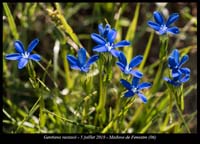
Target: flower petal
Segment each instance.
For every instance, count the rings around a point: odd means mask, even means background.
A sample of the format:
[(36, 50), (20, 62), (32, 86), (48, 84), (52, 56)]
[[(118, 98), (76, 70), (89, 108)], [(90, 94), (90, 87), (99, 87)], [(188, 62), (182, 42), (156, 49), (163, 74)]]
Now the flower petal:
[(172, 69), (172, 77), (175, 78), (179, 77), (181, 74), (181, 72), (176, 70), (177, 69)]
[(67, 55), (67, 59), (70, 64), (70, 65), (79, 66), (78, 64), (78, 60), (76, 59), (77, 58), (71, 55)]
[(110, 25), (108, 24), (106, 24), (103, 35), (106, 37), (108, 33), (111, 29)]
[(118, 55), (119, 62), (123, 64), (125, 67), (127, 64), (127, 60), (123, 52), (120, 52), (119, 57)]
[(102, 23), (98, 25), (98, 30), (100, 35), (103, 35), (104, 31), (103, 24)]
[(87, 73), (89, 71), (89, 67), (81, 67), (81, 72), (83, 72)]
[(19, 58), (18, 69), (21, 69), (25, 67), (28, 62), (28, 59), (26, 58), (21, 58), (20, 60)]
[(87, 63), (86, 67), (88, 67), (93, 64), (93, 63), (99, 59), (99, 56), (97, 55), (92, 55), (94, 56), (90, 57)]
[(138, 85), (138, 90), (140, 90), (151, 87), (152, 84), (147, 82), (144, 82)]
[(134, 96), (134, 92), (130, 90), (128, 91), (123, 95), (126, 97), (130, 97)]
[(138, 83), (139, 83), (140, 79), (139, 77), (134, 77), (132, 80), (132, 86), (137, 87)]
[(179, 18), (179, 14), (178, 13), (175, 13), (171, 14), (166, 23), (167, 28), (168, 27)]
[(188, 55), (184, 55), (181, 60), (179, 64), (179, 68), (180, 67), (189, 59), (189, 56)]
[(125, 40), (124, 40), (122, 41), (121, 41), (115, 44), (114, 46), (115, 48), (120, 47), (129, 46), (130, 44), (131, 43)]
[(141, 93), (138, 93), (138, 95), (143, 102), (146, 103), (147, 102), (147, 98)]
[(120, 53), (120, 51), (113, 49), (110, 50), (111, 54), (115, 57), (118, 57)]
[(168, 82), (169, 82), (171, 81), (172, 80), (167, 77), (164, 77), (163, 79)]
[(115, 41), (117, 33), (116, 30), (112, 29), (108, 32), (107, 38), (108, 40), (108, 42), (113, 43)]
[(179, 31), (178, 27), (170, 27), (172, 28), (168, 28), (167, 31), (168, 32), (174, 34), (178, 34), (179, 32)]
[(140, 64), (143, 59), (143, 56), (139, 55), (137, 56), (135, 56), (131, 61), (129, 65), (130, 69), (131, 68), (135, 67)]
[(31, 59), (35, 61), (40, 61), (41, 60), (41, 56), (37, 54), (33, 54), (29, 56), (29, 59)]
[(127, 81), (123, 79), (121, 79), (120, 82), (123, 86), (129, 90), (133, 89), (132, 88), (132, 85)]
[(98, 44), (103, 45), (107, 44), (106, 43), (105, 39), (103, 38), (99, 35), (95, 33), (93, 33), (92, 35), (91, 33), (91, 38)]
[(24, 53), (24, 47), (21, 41), (18, 40), (14, 42), (14, 44), (16, 51), (20, 53)]
[(140, 71), (136, 70), (132, 70), (130, 73), (134, 76), (138, 78), (141, 78), (143, 75)]
[(180, 79), (180, 82), (184, 83), (188, 81), (190, 79), (190, 75), (185, 75), (184, 77)]
[(118, 62), (115, 63), (118, 65), (122, 72), (124, 72), (125, 67), (124, 64), (118, 61)]
[(174, 57), (169, 56), (168, 61), (168, 67), (172, 69), (176, 67), (178, 65), (175, 60)]
[(177, 66), (179, 62), (179, 55), (180, 55), (178, 50), (176, 49), (175, 48), (172, 52), (171, 56), (173, 57), (176, 63)]
[(86, 61), (86, 52), (85, 48), (80, 48), (78, 52), (78, 61), (80, 65), (81, 66), (85, 65)]
[(107, 52), (107, 47), (104, 45), (98, 45), (94, 47), (93, 50), (93, 51), (100, 52)]
[(82, 71), (81, 70), (80, 67), (76, 65), (70, 65), (71, 69), (78, 70)]
[(149, 20), (147, 24), (150, 26), (148, 27), (150, 27), (156, 31), (159, 31), (160, 29), (160, 25), (154, 22), (150, 21)]
[(23, 57), (18, 53), (14, 53), (12, 54), (5, 55), (7, 56), (5, 58), (8, 60), (18, 60)]
[(188, 68), (180, 68), (180, 71), (184, 74), (190, 74), (190, 69)]
[(39, 42), (39, 40), (37, 39), (35, 39), (32, 41), (31, 42), (28, 46), (27, 52), (30, 53), (31, 53), (34, 48), (36, 47)]
[(162, 14), (157, 11), (156, 11), (153, 13), (155, 21), (160, 25), (163, 25), (164, 24), (164, 20), (162, 15), (160, 15)]

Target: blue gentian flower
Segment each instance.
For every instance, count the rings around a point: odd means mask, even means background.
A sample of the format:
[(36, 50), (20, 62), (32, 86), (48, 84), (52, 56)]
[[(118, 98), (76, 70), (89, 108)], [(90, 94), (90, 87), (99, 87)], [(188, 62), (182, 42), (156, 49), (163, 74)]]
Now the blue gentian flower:
[(130, 64), (127, 63), (127, 60), (125, 56), (121, 51), (118, 57), (119, 61), (116, 63), (119, 67), (123, 73), (127, 74), (131, 74), (140, 78), (144, 75), (140, 72), (136, 70), (133, 70), (133, 68), (140, 64), (143, 58), (143, 56), (139, 55), (135, 57), (131, 60)]
[(166, 24), (163, 17), (158, 11), (156, 11), (152, 14), (154, 15), (154, 20), (155, 18), (156, 23), (152, 21), (148, 21), (148, 25), (153, 29), (159, 33), (160, 35), (164, 35), (166, 33), (178, 34), (179, 33), (179, 29), (175, 26), (171, 26), (171, 24), (175, 22), (179, 17), (179, 15), (180, 14), (176, 13), (171, 14), (166, 22)]
[(98, 60), (99, 56), (98, 55), (94, 55), (88, 59), (87, 63), (86, 60), (86, 52), (85, 48), (80, 48), (78, 52), (78, 58), (75, 57), (71, 55), (67, 55), (67, 57), (66, 57), (69, 63), (70, 63), (70, 67), (75, 70), (79, 70), (79, 71), (87, 73), (88, 72), (90, 67), (94, 62)]
[(115, 29), (103, 30), (100, 28), (101, 34), (103, 31), (105, 35), (105, 31), (108, 32), (106, 38), (105, 38), (100, 35), (95, 33), (91, 34), (91, 37), (98, 45), (93, 48), (93, 51), (100, 52), (110, 52), (114, 57), (118, 57), (118, 56), (120, 52), (115, 48), (120, 47), (129, 46), (130, 44), (131, 43), (125, 40), (119, 42), (115, 44), (114, 43), (114, 42), (116, 38), (117, 33)]
[(123, 79), (120, 80), (121, 84), (128, 90), (124, 95), (126, 97), (131, 97), (135, 95), (136, 93), (140, 98), (145, 104), (147, 101), (147, 99), (140, 91), (143, 89), (151, 87), (151, 83), (145, 82), (144, 82), (140, 84), (139, 85), (140, 78), (136, 77), (135, 76), (132, 80), (132, 84), (131, 84), (127, 81)]
[(165, 77), (164, 80), (165, 80), (169, 83), (170, 83), (175, 86), (177, 86), (181, 85), (181, 83), (187, 82), (190, 78), (190, 69), (186, 67), (181, 67), (189, 58), (189, 56), (188, 55), (184, 55), (181, 59), (180, 56), (179, 51), (176, 49), (174, 49), (168, 59), (168, 66), (172, 71), (172, 80), (168, 78)]
[(18, 69), (20, 69), (24, 68), (30, 59), (36, 61), (40, 61), (41, 58), (40, 55), (36, 54), (30, 54), (35, 47), (36, 47), (39, 42), (39, 40), (38, 39), (34, 39), (28, 46), (28, 50), (26, 51), (25, 52), (24, 47), (21, 41), (18, 40), (14, 42), (14, 44), (15, 48), (18, 53), (15, 53), (6, 55), (6, 59), (9, 60), (17, 60), (18, 62)]

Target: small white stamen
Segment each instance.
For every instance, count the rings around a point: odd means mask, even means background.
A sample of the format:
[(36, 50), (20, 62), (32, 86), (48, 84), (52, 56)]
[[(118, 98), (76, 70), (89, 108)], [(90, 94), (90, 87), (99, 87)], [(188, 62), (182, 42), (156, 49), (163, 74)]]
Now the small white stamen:
[(30, 54), (27, 52), (21, 54), (23, 58), (28, 58)]
[(135, 87), (131, 90), (135, 93), (137, 92), (137, 88)]
[(109, 42), (104, 45), (107, 47), (108, 51), (109, 51), (113, 48), (113, 44), (110, 44)]
[(165, 33), (167, 29), (166, 25), (161, 25), (160, 30), (161, 33)]
[(131, 69), (131, 67), (130, 69), (128, 65), (126, 65), (124, 73), (126, 74), (130, 74), (129, 73)]

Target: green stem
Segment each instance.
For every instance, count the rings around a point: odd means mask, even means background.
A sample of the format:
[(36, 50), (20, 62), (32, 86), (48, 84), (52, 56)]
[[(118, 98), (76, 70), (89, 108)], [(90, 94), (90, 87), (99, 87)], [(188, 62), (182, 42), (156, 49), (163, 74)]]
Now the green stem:
[[(100, 120), (100, 124), (103, 124), (104, 114), (105, 107), (106, 101), (106, 86), (104, 82), (103, 84), (103, 57), (99, 59), (99, 102), (97, 107), (97, 111), (95, 120), (95, 124), (98, 118)], [(100, 55), (100, 57), (102, 56), (104, 55)]]
[(101, 132), (101, 133), (105, 133), (110, 129), (111, 129), (113, 125), (116, 120), (120, 119), (121, 116), (125, 115), (125, 114), (132, 105), (134, 103), (135, 97), (131, 98), (131, 100), (127, 100), (124, 104), (122, 100), (122, 104), (123, 110), (111, 121), (109, 123)]
[(161, 46), (159, 55), (160, 61), (160, 63), (157, 71), (156, 76), (154, 80), (153, 85), (151, 91), (153, 94), (159, 90), (160, 83), (162, 78), (163, 72), (163, 67), (165, 58), (167, 54), (168, 42), (168, 38), (167, 36), (164, 36), (160, 37)]
[(188, 133), (192, 133), (191, 132), (183, 116), (181, 109), (178, 104), (177, 99), (176, 100), (176, 106), (180, 117)]
[(154, 34), (154, 32), (151, 32), (148, 42), (146, 46), (144, 56), (142, 62), (139, 67), (139, 69), (141, 72), (145, 64), (149, 54), (150, 48), (151, 50), (151, 45), (153, 40)]

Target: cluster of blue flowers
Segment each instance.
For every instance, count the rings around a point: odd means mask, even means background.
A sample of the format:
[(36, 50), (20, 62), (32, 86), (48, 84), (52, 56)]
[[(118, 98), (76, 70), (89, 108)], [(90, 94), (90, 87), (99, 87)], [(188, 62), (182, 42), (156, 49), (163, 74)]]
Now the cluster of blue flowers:
[[(147, 98), (140, 92), (143, 89), (151, 87), (151, 83), (145, 82), (138, 84), (143, 75), (140, 71), (132, 69), (141, 63), (143, 56), (139, 55), (134, 57), (128, 65), (126, 57), (122, 51), (116, 50), (116, 48), (128, 46), (130, 45), (130, 42), (123, 40), (119, 42), (115, 43), (117, 32), (116, 30), (111, 28), (108, 23), (104, 28), (103, 24), (99, 24), (98, 27), (99, 34), (93, 32), (91, 35), (92, 40), (98, 45), (92, 48), (94, 52), (104, 53), (105, 52), (112, 53), (110, 54), (119, 60), (116, 63), (116, 64), (124, 74), (129, 75), (129, 74), (133, 76), (132, 82), (131, 84), (127, 81), (123, 79), (120, 80), (121, 84), (128, 90), (124, 95), (126, 97), (131, 97), (137, 94), (145, 104), (147, 102)], [(185, 67), (181, 68), (182, 65), (189, 59), (188, 55), (183, 56), (179, 61), (179, 52), (176, 48), (169, 57), (168, 60), (168, 66), (172, 72), (172, 79), (165, 77), (164, 80), (171, 84), (175, 86), (179, 86), (183, 83), (189, 80), (190, 76), (190, 69)], [(19, 53), (10, 54), (6, 55), (6, 60), (18, 60), (18, 68), (21, 69), (25, 67), (29, 60), (40, 61), (41, 59), (40, 55), (36, 54), (31, 54), (32, 50), (36, 47), (39, 42), (39, 39), (34, 39), (29, 45), (27, 51), (25, 51), (22, 42), (18, 40), (14, 42), (15, 49)], [(178, 34), (180, 30), (176, 27), (170, 25), (173, 23), (179, 18), (179, 14), (174, 13), (170, 16), (166, 22), (163, 17), (159, 12), (155, 11), (153, 14), (154, 16), (155, 22), (151, 21), (148, 21), (148, 25), (157, 32), (161, 35), (168, 34), (166, 33)], [(92, 55), (87, 61), (86, 54), (86, 48), (80, 48), (78, 52), (77, 58), (72, 55), (67, 55), (66, 57), (70, 65), (71, 69), (78, 70), (85, 73), (89, 71), (91, 65), (95, 63), (99, 59), (99, 55)]]

